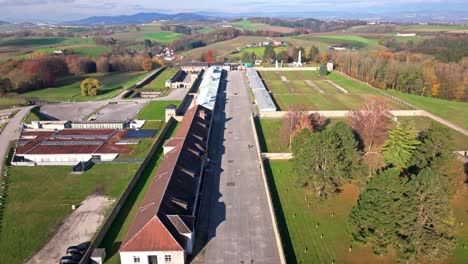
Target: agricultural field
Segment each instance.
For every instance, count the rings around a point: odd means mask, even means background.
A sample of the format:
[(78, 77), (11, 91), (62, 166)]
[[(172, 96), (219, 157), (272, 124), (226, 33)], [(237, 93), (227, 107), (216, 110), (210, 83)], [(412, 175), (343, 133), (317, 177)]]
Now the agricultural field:
[(398, 30), (402, 31), (423, 32), (436, 32), (453, 31), (464, 30), (468, 30), (468, 26), (464, 25), (421, 25), (417, 24), (419, 25), (410, 25), (400, 26), (399, 25)]
[(147, 24), (140, 26), (140, 30), (133, 29), (129, 29), (121, 31), (117, 31), (116, 33), (111, 36), (117, 39), (129, 41), (142, 41), (148, 39), (154, 42), (159, 42), (164, 44), (168, 44), (177, 39), (183, 36), (183, 34), (176, 33), (171, 31), (161, 31), (161, 23), (150, 23), (152, 24)]
[[(343, 192), (337, 196), (324, 200), (317, 199), (313, 192), (297, 187), (295, 176), (289, 161), (266, 161), (265, 167), (282, 240), (286, 257), (287, 263), (396, 263), (393, 256), (375, 256), (370, 248), (352, 243), (351, 238), (347, 230), (349, 213), (359, 197), (359, 188), (353, 184), (347, 184), (343, 186)], [(349, 251), (350, 245), (353, 249)]]
[[(79, 102), (81, 101), (102, 100), (109, 99), (116, 96), (125, 89), (130, 88), (147, 74), (146, 72), (127, 72), (125, 73), (109, 73), (105, 74), (99, 73), (68, 77), (59, 80), (57, 87), (49, 88), (23, 93), (22, 96), (29, 98), (36, 98), (48, 101), (75, 101)], [(81, 81), (87, 78), (96, 78), (100, 81), (101, 87), (98, 96), (82, 96), (80, 87)]]
[(269, 26), (268, 24), (258, 23), (252, 23), (251, 21), (247, 20), (241, 20), (243, 21), (238, 21), (231, 23), (233, 26), (241, 29), (244, 30), (252, 31), (256, 31), (263, 27)]
[(143, 36), (144, 39), (148, 39), (154, 42), (158, 42), (166, 44), (168, 44), (172, 42), (177, 39), (181, 38), (183, 35), (183, 34), (167, 31), (163, 31), (161, 32), (156, 32), (148, 33), (144, 33)]
[(62, 222), (64, 218), (72, 212), (71, 204), (78, 204), (91, 194), (96, 192), (117, 200), (122, 194), (132, 175), (136, 170), (139, 164), (97, 164), (90, 170), (79, 176), (69, 174), (71, 166), (55, 166), (21, 167), (9, 166), (5, 169), (9, 172), (8, 190), (3, 215), (0, 237), (0, 254), (4, 263), (16, 264), (22, 263), (42, 247), (47, 240), (51, 237)]
[(31, 54), (42, 52), (50, 53), (56, 50), (70, 49), (74, 50), (77, 54), (96, 58), (97, 57), (102, 54), (112, 51), (110, 47), (95, 44), (91, 38), (82, 38), (74, 37), (70, 38), (60, 37), (26, 37), (22, 38), (16, 37), (11, 37), (0, 40), (0, 62), (10, 59), (23, 58)]
[[(247, 48), (242, 48), (238, 53), (227, 56), (229, 58), (242, 56), (242, 54), (246, 52), (250, 54), (253, 53), (260, 59), (263, 58), (265, 49), (265, 47), (251, 47)], [(274, 50), (277, 54), (278, 53), (282, 51), (287, 51), (288, 47), (275, 47)]]
[(386, 49), (385, 47), (378, 44), (378, 39), (374, 38), (368, 38), (360, 36), (354, 35), (344, 35), (322, 34), (308, 34), (294, 37), (285, 38), (285, 41), (292, 43), (294, 45), (305, 47), (309, 47), (313, 45), (317, 46), (321, 51), (327, 50), (330, 45), (346, 45), (349, 49), (356, 48), (363, 52), (381, 51)]
[(139, 90), (143, 91), (147, 91), (162, 92), (166, 90), (165, 83), (168, 80), (174, 77), (178, 70), (178, 68), (174, 68), (170, 67), (171, 68), (166, 68), (160, 72), (158, 74), (150, 83), (144, 86), (140, 89)]
[(0, 110), (5, 109), (7, 109), (15, 107), (19, 107), (23, 106), (27, 104), (27, 101), (23, 99), (11, 98), (4, 97), (0, 97)]
[(165, 110), (168, 105), (172, 104), (178, 106), (181, 104), (181, 101), (152, 101), (145, 106), (137, 116), (137, 119), (148, 120), (160, 120), (164, 121), (165, 117)]
[(112, 264), (120, 264), (120, 258), (118, 252), (119, 248), (134, 217), (151, 183), (152, 179), (156, 172), (159, 164), (164, 157), (162, 145), (166, 139), (168, 139), (174, 135), (177, 128), (178, 123), (173, 123), (168, 131), (164, 136), (162, 143), (157, 149), (143, 172), (129, 196), (123, 205), (120, 211), (103, 240), (99, 247), (106, 249), (107, 258), (105, 263)]
[[(345, 110), (356, 109), (364, 101), (365, 97), (371, 94), (375, 95), (372, 90), (356, 82), (347, 79), (335, 73), (331, 73), (326, 77), (320, 77), (316, 71), (291, 71), (275, 72), (265, 71), (260, 73), (267, 87), (272, 93), (277, 105), (281, 110), (286, 111), (290, 105), (302, 105), (307, 110), (313, 111), (316, 110)], [(404, 107), (389, 101), (389, 104), (392, 109), (404, 109)], [(337, 87), (343, 88), (347, 93)]]
[[(384, 256), (375, 256), (370, 248), (352, 242), (348, 229), (348, 216), (351, 209), (359, 198), (360, 190), (357, 185), (349, 183), (343, 186), (343, 192), (337, 196), (324, 200), (317, 199), (313, 193), (305, 189), (297, 187), (295, 176), (289, 161), (266, 161), (265, 167), (282, 240), (286, 257), (288, 263), (334, 263), (359, 263), (396, 263), (395, 257), (391, 254)], [(450, 258), (448, 263), (465, 263), (468, 256), (468, 251), (462, 247), (468, 244), (468, 228), (465, 224), (457, 230), (457, 246), (455, 252)], [(457, 221), (467, 222), (466, 205), (468, 201), (468, 189), (460, 188), (452, 203)], [(460, 162), (454, 160), (454, 167), (459, 169), (463, 166)]]

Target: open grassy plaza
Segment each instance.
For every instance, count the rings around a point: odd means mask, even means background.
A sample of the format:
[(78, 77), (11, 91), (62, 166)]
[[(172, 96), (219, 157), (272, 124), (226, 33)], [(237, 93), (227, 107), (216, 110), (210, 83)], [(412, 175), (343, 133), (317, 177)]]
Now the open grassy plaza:
[[(367, 95), (376, 95), (372, 90), (357, 82), (348, 79), (336, 73), (331, 73), (326, 77), (320, 77), (316, 71), (264, 71), (260, 73), (267, 87), (273, 95), (277, 105), (281, 110), (286, 111), (291, 105), (302, 105), (307, 110), (313, 111), (316, 110), (345, 110), (356, 109), (364, 100)], [(405, 109), (405, 107), (389, 101), (389, 104), (392, 109)], [(341, 87), (349, 93), (346, 93), (336, 87)]]
[(178, 70), (178, 68), (174, 68), (173, 67), (169, 68), (166, 68), (158, 73), (151, 82), (144, 86), (140, 89), (141, 91), (152, 92), (162, 92), (166, 90), (165, 83), (168, 80), (174, 77)]
[[(116, 96), (125, 89), (130, 88), (147, 74), (146, 72), (129, 72), (125, 73), (112, 73), (102, 74), (100, 73), (69, 77), (64, 78), (58, 81), (57, 87), (47, 88), (22, 94), (22, 96), (30, 98), (36, 98), (48, 101), (74, 101), (78, 102), (83, 101), (102, 100), (109, 99)], [(80, 83), (87, 78), (95, 78), (99, 80), (101, 87), (97, 96), (85, 96), (81, 95)]]
[(175, 101), (153, 101), (147, 104), (140, 112), (137, 116), (137, 119), (150, 120), (160, 120), (164, 121), (165, 117), (165, 109), (168, 105), (172, 104), (178, 106), (182, 103), (179, 101), (173, 100)]

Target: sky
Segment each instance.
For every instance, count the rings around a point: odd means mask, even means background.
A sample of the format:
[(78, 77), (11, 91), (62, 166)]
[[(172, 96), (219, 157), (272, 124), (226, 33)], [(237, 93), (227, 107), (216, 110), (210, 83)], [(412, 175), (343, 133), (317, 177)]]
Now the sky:
[(235, 13), (256, 13), (259, 9), (265, 14), (283, 12), (316, 12), (327, 11), (350, 12), (382, 12), (417, 11), (422, 8), (428, 10), (443, 9), (447, 10), (468, 11), (468, 0), (381, 0), (377, 1), (361, 0), (245, 0), (230, 1), (226, 0), (174, 0), (170, 1), (160, 0), (0, 0), (0, 20), (16, 22), (25, 21), (38, 22), (42, 20), (46, 22), (51, 21), (70, 21), (85, 18), (90, 16), (111, 15), (128, 15), (140, 12), (154, 12), (171, 13), (205, 11)]

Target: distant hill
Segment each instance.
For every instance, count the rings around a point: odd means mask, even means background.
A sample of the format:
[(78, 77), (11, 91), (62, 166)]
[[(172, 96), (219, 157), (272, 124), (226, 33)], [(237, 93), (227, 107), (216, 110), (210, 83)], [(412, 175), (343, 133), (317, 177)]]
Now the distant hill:
[(11, 24), (5, 21), (0, 21), (0, 25), (4, 25)]
[(186, 21), (218, 21), (222, 20), (219, 17), (209, 16), (199, 14), (191, 13), (164, 14), (160, 13), (137, 13), (137, 14), (126, 16), (95, 16), (80, 20), (65, 23), (68, 25), (83, 26), (111, 25), (141, 24), (157, 20)]

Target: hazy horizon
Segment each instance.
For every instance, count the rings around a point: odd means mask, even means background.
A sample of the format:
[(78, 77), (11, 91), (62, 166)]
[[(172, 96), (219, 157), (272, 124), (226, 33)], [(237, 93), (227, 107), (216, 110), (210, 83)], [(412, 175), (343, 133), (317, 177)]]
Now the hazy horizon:
[(159, 12), (164, 13), (197, 12), (203, 11), (208, 12), (243, 13), (257, 13), (262, 16), (271, 13), (290, 13), (297, 12), (302, 14), (310, 12), (312, 17), (313, 13), (324, 12), (349, 13), (371, 13), (375, 14), (384, 13), (394, 13), (426, 11), (447, 11), (468, 12), (468, 8), (464, 2), (459, 0), (440, 1), (400, 0), (394, 1), (384, 0), (379, 2), (363, 0), (330, 0), (326, 2), (315, 0), (293, 0), (286, 2), (277, 0), (263, 1), (240, 0), (230, 3), (208, 0), (195, 1), (182, 0), (162, 4), (147, 0), (135, 2), (128, 0), (119, 1), (115, 0), (37, 0), (0, 0), (0, 14), (1, 20), (16, 22), (29, 21), (33, 22), (44, 21), (53, 21), (60, 22), (86, 18), (92, 16), (102, 16), (129, 15), (141, 12)]

